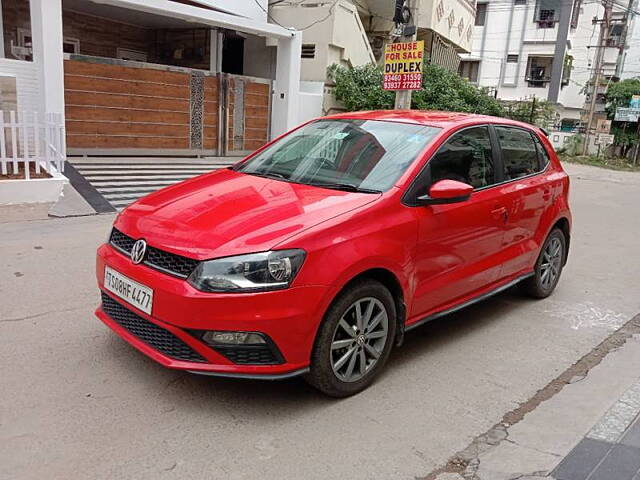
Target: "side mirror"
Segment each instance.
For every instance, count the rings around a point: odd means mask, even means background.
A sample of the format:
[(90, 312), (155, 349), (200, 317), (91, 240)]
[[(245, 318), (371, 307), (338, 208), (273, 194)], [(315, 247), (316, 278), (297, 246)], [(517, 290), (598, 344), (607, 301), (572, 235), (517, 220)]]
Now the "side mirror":
[(447, 204), (464, 202), (469, 199), (474, 189), (472, 186), (462, 182), (454, 180), (445, 179), (437, 182), (431, 186), (427, 195), (422, 195), (417, 198), (417, 205), (428, 205)]

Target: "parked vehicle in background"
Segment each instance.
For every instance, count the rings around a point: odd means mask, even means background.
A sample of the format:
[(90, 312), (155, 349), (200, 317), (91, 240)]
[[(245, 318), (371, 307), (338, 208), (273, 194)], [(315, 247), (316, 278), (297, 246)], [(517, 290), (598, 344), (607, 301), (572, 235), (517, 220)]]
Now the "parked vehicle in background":
[(544, 298), (554, 291), (566, 261), (570, 241), (569, 180), (546, 137), (538, 128), (505, 119), (457, 113), (402, 111), (345, 113), (312, 121), (273, 141), (227, 170), (206, 174), (151, 194), (130, 206), (117, 217), (108, 243), (98, 248), (97, 277), (103, 300), (95, 314), (130, 344), (167, 367), (206, 374), (270, 379), (302, 375), (325, 394), (339, 397), (355, 394), (370, 385), (387, 361), (393, 346), (401, 344), (405, 331), (519, 283), (534, 298)]

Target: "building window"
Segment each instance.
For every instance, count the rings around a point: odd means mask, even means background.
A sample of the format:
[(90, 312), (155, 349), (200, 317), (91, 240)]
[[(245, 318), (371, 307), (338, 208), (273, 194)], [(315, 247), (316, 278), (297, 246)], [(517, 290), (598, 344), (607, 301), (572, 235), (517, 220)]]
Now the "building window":
[(487, 9), (487, 4), (485, 3), (478, 3), (476, 7), (475, 26), (483, 26), (485, 25)]
[(315, 58), (315, 44), (303, 44), (302, 47), (301, 54), (301, 58), (311, 59)]
[(70, 54), (80, 54), (80, 43), (79, 39), (69, 38), (65, 37), (63, 40), (63, 52)]
[(577, 28), (580, 15), (582, 12), (582, 0), (575, 0), (574, 4), (573, 5), (571, 21), (571, 28)]
[(459, 68), (459, 75), (472, 83), (478, 83), (478, 74), (480, 61), (461, 61)]
[(573, 56), (569, 55), (566, 55), (564, 61), (561, 85), (564, 86), (568, 85), (570, 81), (571, 74), (573, 67)]
[(624, 31), (624, 24), (620, 23), (615, 23), (611, 28), (609, 32), (609, 36), (606, 41), (606, 46), (611, 47), (618, 47), (622, 46), (622, 39)]
[[(30, 30), (23, 28), (17, 28), (17, 38), (18, 42), (17, 45), (11, 45), (13, 56), (19, 59), (31, 61), (33, 60), (32, 41), (32, 35)], [(63, 37), (63, 52), (71, 54), (80, 54), (80, 42), (77, 38)]]
[(544, 88), (550, 80), (553, 57), (542, 57), (530, 56), (528, 60), (526, 81), (528, 82), (528, 86), (534, 88)]
[(537, 0), (535, 13), (533, 21), (537, 23), (539, 28), (554, 28), (556, 21), (556, 13), (557, 0)]
[(514, 0), (514, 5), (518, 6), (525, 5), (527, 4), (527, 0)]
[(145, 52), (123, 48), (117, 48), (117, 58), (124, 60), (144, 62), (147, 62), (148, 58), (147, 53)]
[(519, 56), (515, 54), (510, 54), (508, 55), (507, 56), (507, 63), (517, 63), (519, 58)]

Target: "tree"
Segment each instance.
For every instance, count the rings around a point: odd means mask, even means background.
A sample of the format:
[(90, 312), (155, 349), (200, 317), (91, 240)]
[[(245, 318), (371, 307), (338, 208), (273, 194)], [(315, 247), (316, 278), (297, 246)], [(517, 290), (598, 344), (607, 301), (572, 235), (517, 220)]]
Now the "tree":
[[(488, 95), (485, 90), (476, 87), (456, 74), (436, 65), (425, 65), (423, 71), (423, 80), (422, 89), (414, 91), (412, 97), (412, 108), (423, 110), (455, 111), (500, 116), (504, 115), (504, 110), (499, 102), (494, 98)], [(385, 91), (382, 87), (382, 69), (375, 64), (371, 64), (355, 67), (345, 67), (334, 64), (328, 68), (329, 78), (335, 82), (334, 94), (345, 106), (349, 111), (384, 109), (390, 109), (394, 107), (395, 92)]]
[(504, 102), (503, 105), (506, 111), (505, 116), (512, 119), (536, 125), (543, 128), (549, 128), (553, 123), (555, 115), (555, 109), (553, 104), (546, 100), (534, 98), (530, 100), (525, 100), (508, 102)]
[[(614, 120), (616, 109), (620, 107), (628, 107), (633, 95), (640, 95), (640, 78), (630, 78), (610, 85), (605, 96), (607, 116)], [(638, 145), (640, 142), (637, 131), (639, 127), (637, 122), (613, 122), (612, 132), (615, 137), (615, 144), (621, 147), (621, 155), (626, 157), (634, 145)]]
[(640, 95), (640, 78), (634, 78), (630, 79), (626, 79), (619, 82), (613, 83), (608, 87), (605, 97), (606, 103), (607, 104), (606, 108), (609, 118), (613, 119), (615, 115), (615, 112), (618, 107), (628, 107), (633, 95)]

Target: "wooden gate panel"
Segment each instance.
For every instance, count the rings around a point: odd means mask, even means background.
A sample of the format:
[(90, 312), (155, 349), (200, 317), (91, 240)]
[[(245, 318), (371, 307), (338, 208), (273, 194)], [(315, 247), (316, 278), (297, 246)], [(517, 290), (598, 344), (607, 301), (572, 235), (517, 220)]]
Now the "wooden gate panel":
[[(202, 71), (169, 71), (154, 67), (127, 66), (91, 61), (65, 60), (65, 89), (67, 146), (72, 149), (173, 149), (185, 151), (216, 151), (218, 146), (218, 78)], [(194, 85), (204, 87), (194, 90)]]

